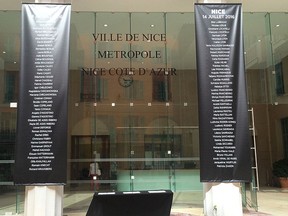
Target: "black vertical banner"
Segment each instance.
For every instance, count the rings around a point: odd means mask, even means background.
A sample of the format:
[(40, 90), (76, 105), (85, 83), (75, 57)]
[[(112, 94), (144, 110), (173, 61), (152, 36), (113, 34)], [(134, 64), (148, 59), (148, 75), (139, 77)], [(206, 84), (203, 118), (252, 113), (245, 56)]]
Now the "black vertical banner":
[(251, 169), (250, 144), (248, 120), (248, 110), (246, 92), (244, 61), (242, 30), (242, 12), (240, 4), (195, 4), (196, 40), (198, 83), (199, 111), (200, 156), (200, 177), (202, 182), (238, 182), (251, 180)]
[(71, 5), (35, 4), (22, 4), (21, 56), (20, 89), (18, 105), (17, 134), (16, 141), (16, 153), (14, 179), (15, 184), (62, 184), (66, 183), (67, 153), (67, 113), (69, 50), (70, 18), (71, 10)]

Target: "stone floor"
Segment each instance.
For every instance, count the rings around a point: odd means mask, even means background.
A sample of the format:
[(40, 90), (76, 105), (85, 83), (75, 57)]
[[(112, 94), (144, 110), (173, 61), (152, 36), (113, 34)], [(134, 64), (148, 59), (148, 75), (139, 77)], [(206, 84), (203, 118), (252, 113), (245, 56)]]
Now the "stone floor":
[[(243, 216), (288, 216), (288, 189), (284, 190), (279, 188), (261, 188), (257, 195), (258, 205), (258, 212), (251, 208), (244, 209)], [(181, 193), (175, 193), (174, 196), (173, 203), (171, 211), (171, 216), (204, 216), (203, 211), (203, 199), (202, 192), (185, 192)], [(92, 199), (93, 193), (85, 192), (75, 193), (66, 193), (64, 199), (64, 216), (85, 216), (88, 208)], [(15, 194), (0, 194), (0, 216), (5, 215), (15, 215)], [(20, 207), (20, 212), (23, 208), (23, 200), (19, 199)], [(18, 214), (19, 216), (22, 214)]]

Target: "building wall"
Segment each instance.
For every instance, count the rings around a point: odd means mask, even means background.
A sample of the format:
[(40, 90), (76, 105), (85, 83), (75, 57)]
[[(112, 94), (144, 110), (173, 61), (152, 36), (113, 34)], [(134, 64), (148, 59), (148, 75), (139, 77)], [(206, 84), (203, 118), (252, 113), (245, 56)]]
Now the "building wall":
[[(144, 188), (138, 180), (148, 176), (156, 178), (146, 178), (147, 187), (167, 185), (173, 189), (173, 184), (183, 191), (200, 190), (199, 177), (198, 103), (197, 92), (197, 71), (195, 63), (194, 13), (190, 13), (118, 13), (102, 13), (97, 11), (107, 10), (109, 1), (96, 6), (91, 6), (89, 10), (98, 12), (84, 12), (89, 4), (78, 5), (80, 1), (75, 1), (72, 8), (83, 12), (72, 12), (71, 33), (71, 56), (69, 82), (68, 161), (68, 180), (67, 189), (76, 190), (89, 190), (90, 180), (85, 173), (85, 169), (96, 156), (94, 152), (100, 153), (100, 162), (109, 172), (104, 171), (102, 182), (105, 190), (108, 183), (115, 185), (115, 171), (119, 172), (119, 187), (129, 189), (132, 175), (136, 178), (139, 187)], [(254, 109), (260, 186), (273, 185), (272, 163), (285, 155), (280, 121), (287, 116), (287, 93), (280, 95), (275, 94), (275, 64), (282, 61), (284, 85), (287, 89), (287, 13), (244, 13), (244, 23), (245, 55), (247, 74), (247, 91), (249, 107)], [(148, 27), (143, 28), (144, 24), (155, 20), (160, 27), (155, 32), (164, 32), (165, 26), (168, 39), (168, 43), (134, 44), (136, 48), (160, 49), (164, 56), (158, 61), (148, 61), (146, 68), (165, 67), (177, 69), (177, 76), (168, 76), (170, 85), (166, 93), (170, 93), (172, 98), (162, 101), (153, 100), (153, 75), (135, 76), (134, 87), (125, 88), (119, 85), (119, 75), (106, 76), (102, 86), (106, 92), (100, 100), (82, 101), (81, 94), (83, 72), (81, 67), (101, 67), (105, 68), (118, 67), (130, 67), (130, 61), (113, 60), (109, 63), (104, 59), (95, 59), (95, 49), (128, 49), (127, 44), (112, 44), (103, 43), (94, 47), (92, 33), (106, 31), (103, 25), (107, 21), (116, 22), (111, 32), (130, 32), (129, 25), (134, 23), (134, 28), (139, 31), (151, 31)], [(17, 73), (19, 73), (20, 29), (20, 11), (2, 11), (0, 13), (0, 75), (1, 89), (0, 93), (1, 167), (1, 180), (6, 188), (13, 189), (13, 166), (17, 110), (10, 107), (10, 102), (14, 102), (17, 95), (17, 85), (12, 85), (16, 95), (7, 99), (7, 74), (11, 73), (17, 84)], [(19, 10), (19, 1), (9, 4), (4, 0), (0, 7)], [(175, 182), (167, 182), (171, 167), (175, 168), (174, 177), (178, 175)], [(133, 67), (138, 68), (143, 64), (139, 59), (132, 62)], [(83, 148), (80, 153), (74, 149), (80, 144)], [(193, 179), (193, 183), (185, 185), (188, 178)], [(137, 11), (141, 3), (130, 8)], [(188, 2), (184, 11), (190, 9), (191, 2)], [(172, 11), (172, 1), (166, 3)], [(154, 7), (155, 12), (161, 8), (160, 2), (158, 7)], [(112, 5), (121, 10), (122, 5)], [(156, 173), (161, 170), (161, 176), (155, 176)], [(155, 157), (151, 158), (152, 146)], [(275, 27), (279, 20), (281, 28)], [(135, 92), (142, 96), (136, 99)], [(172, 156), (173, 163), (168, 163)], [(171, 150), (172, 154), (167, 153)]]

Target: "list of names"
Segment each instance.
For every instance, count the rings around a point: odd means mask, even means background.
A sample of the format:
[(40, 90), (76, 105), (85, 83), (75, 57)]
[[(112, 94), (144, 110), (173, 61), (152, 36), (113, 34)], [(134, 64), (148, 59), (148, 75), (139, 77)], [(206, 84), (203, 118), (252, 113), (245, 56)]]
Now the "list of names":
[(213, 162), (217, 168), (233, 168), (237, 162), (237, 158), (235, 155), (235, 144), (234, 146), (235, 135), (234, 131), (236, 123), (233, 113), (233, 80), (234, 76), (229, 65), (229, 61), (234, 45), (229, 39), (230, 30), (229, 23), (235, 17), (222, 14), (212, 15), (206, 20), (210, 20), (210, 26), (208, 29), (211, 40), (211, 43), (206, 45), (211, 57), (212, 63), (211, 70), (209, 74), (210, 90), (212, 101), (212, 118), (210, 122), (213, 133), (212, 134), (214, 143), (213, 148)]
[(53, 88), (54, 77), (52, 72), (54, 65), (54, 46), (56, 29), (53, 27), (54, 23), (48, 21), (48, 19), (36, 19), (36, 24), (33, 29), (36, 43), (35, 48), (35, 68), (36, 72), (34, 75), (33, 88), (28, 90), (29, 94), (33, 102), (33, 106), (31, 111), (31, 115), (27, 120), (31, 130), (32, 138), (30, 144), (31, 144), (31, 148), (27, 158), (30, 162), (29, 171), (36, 171), (43, 170), (47, 171), (52, 170), (51, 164), (55, 158), (55, 156), (52, 150), (53, 142), (52, 136), (54, 127), (57, 122), (57, 119), (53, 110), (53, 103), (54, 99), (58, 94), (58, 90)]

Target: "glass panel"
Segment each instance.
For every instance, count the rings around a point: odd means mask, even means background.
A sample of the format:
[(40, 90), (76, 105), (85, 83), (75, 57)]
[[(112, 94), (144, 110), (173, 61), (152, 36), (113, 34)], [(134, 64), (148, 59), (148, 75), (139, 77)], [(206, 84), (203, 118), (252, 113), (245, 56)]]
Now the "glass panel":
[[(269, 121), (268, 117), (265, 113), (265, 109), (267, 109), (267, 104), (274, 102), (274, 80), (273, 73), (274, 69), (271, 48), (270, 37), (269, 14), (265, 13), (245, 13), (243, 17), (243, 22), (245, 58), (247, 89), (249, 104), (249, 108), (256, 109), (255, 114), (255, 119), (261, 118), (265, 125)], [(257, 210), (257, 201), (256, 178), (259, 177), (255, 175), (255, 165), (253, 160), (253, 174), (252, 172), (253, 180), (248, 184), (246, 184), (247, 193), (246, 200), (247, 204)], [(266, 151), (264, 146), (268, 146), (269, 134), (260, 124), (257, 124), (255, 129), (257, 132), (261, 131), (263, 132), (262, 136), (256, 136), (257, 142), (262, 144), (259, 146), (258, 151)], [(269, 162), (264, 154), (258, 154), (258, 161), (262, 161), (262, 163), (269, 167)], [(260, 174), (266, 172), (264, 167), (260, 166), (258, 169)]]
[[(243, 26), (245, 47), (245, 63), (247, 74), (247, 86), (249, 102), (251, 104), (256, 104), (271, 103), (272, 99), (272, 92), (270, 92), (273, 80), (271, 80), (272, 72), (273, 68), (271, 68), (272, 63), (271, 60), (270, 37), (266, 24), (266, 13), (246, 13), (243, 18)], [(254, 81), (257, 80), (257, 82)]]
[[(192, 174), (188, 171), (199, 167), (197, 100), (196, 78), (194, 40), (194, 21), (193, 14), (137, 13), (99, 13), (95, 14), (75, 14), (79, 22), (73, 21), (73, 25), (78, 32), (79, 38), (85, 38), (84, 42), (73, 41), (73, 46), (86, 43), (94, 46), (94, 52), (87, 52), (90, 65), (83, 67), (80, 72), (81, 80), (76, 71), (71, 74), (74, 86), (79, 86), (80, 91), (86, 90), (90, 96), (81, 99), (81, 93), (77, 94), (76, 89), (72, 95), (75, 101), (71, 101), (71, 132), (71, 185), (74, 191), (89, 187), (88, 167), (90, 162), (97, 161), (101, 167), (100, 190), (142, 190), (147, 189), (196, 190), (202, 189), (198, 179), (199, 171), (195, 170)], [(106, 81), (104, 97), (99, 97), (99, 80)], [(187, 187), (184, 182), (192, 176), (194, 180)], [(93, 34), (89, 33), (93, 26), (91, 19), (96, 21)], [(83, 27), (82, 22), (91, 23)], [(89, 40), (89, 34), (94, 41)], [(87, 184), (83, 188), (80, 184)], [(98, 156), (94, 157), (95, 151)], [(133, 79), (128, 82), (129, 77)], [(94, 80), (95, 75), (98, 80)], [(188, 150), (192, 146), (192, 151)]]
[(176, 71), (174, 75), (170, 76), (171, 80), (172, 103), (169, 104), (169, 118), (174, 121), (168, 123), (169, 131), (173, 139), (172, 145), (171, 164), (175, 174), (173, 177), (174, 186), (173, 191), (202, 191), (202, 185), (199, 181), (199, 151), (198, 128), (198, 108), (197, 85), (195, 39), (194, 14), (184, 13), (169, 13), (167, 16), (167, 55), (168, 61)]
[(288, 41), (287, 37), (288, 31), (288, 23), (287, 25), (288, 15), (285, 13), (271, 13), (270, 18), (271, 38), (275, 68), (275, 80), (276, 96), (275, 101), (280, 104), (287, 104), (288, 82), (288, 78), (287, 74), (288, 68)]
[(0, 11), (0, 81), (1, 85), (0, 96), (0, 198), (5, 196), (5, 201), (0, 201), (0, 214), (5, 214), (5, 212), (10, 212), (14, 213), (23, 211), (23, 192), (23, 187), (15, 187), (13, 183), (14, 155), (15, 143), (16, 121), (17, 117), (15, 108), (10, 107), (10, 102), (17, 102), (19, 89), (18, 90), (19, 68), (19, 61), (20, 43), (19, 39), (20, 35), (20, 13), (11, 11)]

